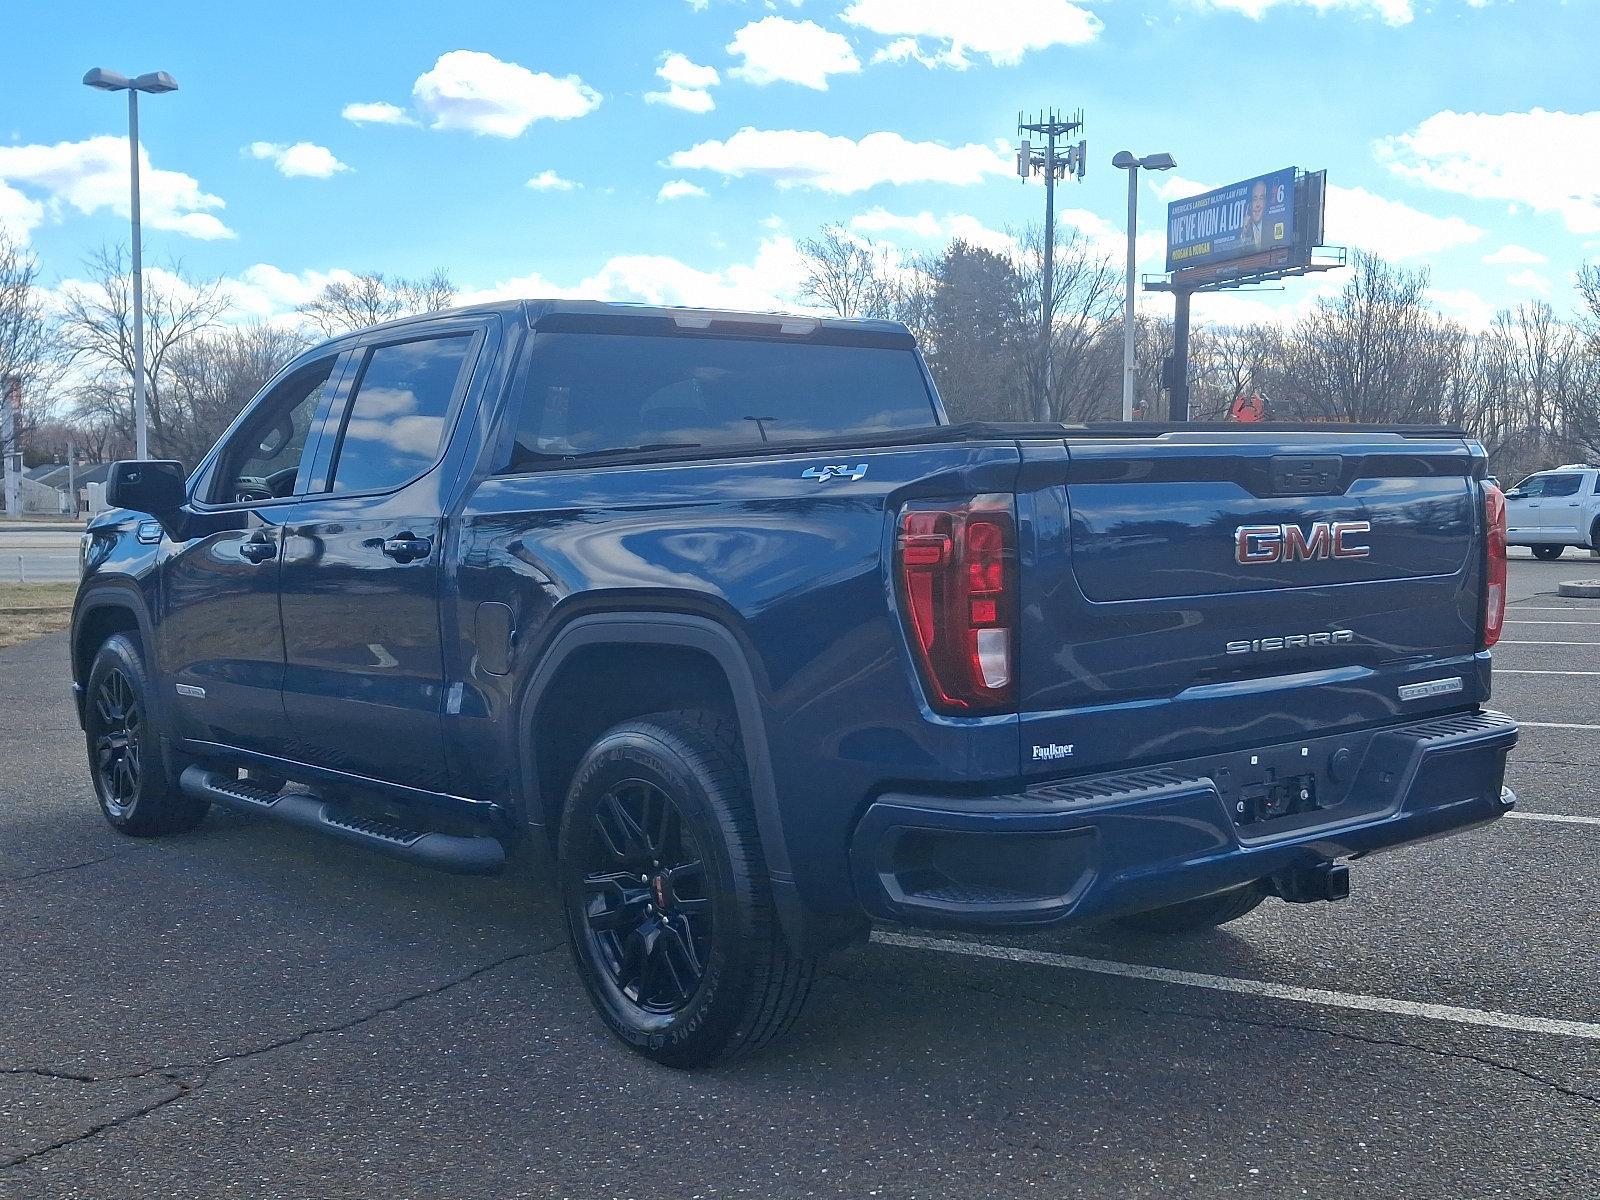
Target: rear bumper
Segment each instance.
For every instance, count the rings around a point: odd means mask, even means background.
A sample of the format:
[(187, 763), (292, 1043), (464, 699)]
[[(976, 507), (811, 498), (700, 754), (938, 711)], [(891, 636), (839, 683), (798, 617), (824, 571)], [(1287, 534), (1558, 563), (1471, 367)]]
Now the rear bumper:
[[(873, 917), (936, 926), (1033, 926), (1072, 923), (1165, 906), (1294, 870), (1423, 840), (1495, 820), (1514, 806), (1515, 797), (1503, 789), (1505, 759), (1517, 740), (1517, 725), (1500, 713), (1484, 712), (1437, 718), (1362, 733), (1265, 748), (1241, 756), (1225, 756), (1040, 784), (1012, 794), (957, 798), (897, 793), (883, 795), (866, 810), (853, 835), (850, 854), (853, 879), (861, 904)], [(1255, 782), (1250, 771), (1300, 770), (1345, 780), (1344, 786), (1327, 785), (1339, 802), (1318, 810), (1240, 825), (1235, 814)]]

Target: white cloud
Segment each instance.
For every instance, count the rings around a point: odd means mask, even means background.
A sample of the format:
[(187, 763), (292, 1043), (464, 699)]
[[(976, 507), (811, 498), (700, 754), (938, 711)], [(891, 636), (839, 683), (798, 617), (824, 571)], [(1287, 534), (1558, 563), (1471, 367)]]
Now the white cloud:
[(681, 53), (672, 52), (665, 55), (655, 74), (668, 85), (666, 91), (646, 92), (644, 98), (649, 103), (662, 104), (697, 113), (710, 112), (716, 105), (708, 89), (720, 83), (720, 75), (714, 68), (696, 63)]
[(751, 262), (734, 264), (722, 270), (705, 270), (662, 255), (615, 255), (596, 272), (572, 286), (562, 286), (536, 273), (503, 280), (484, 290), (463, 294), (462, 304), (505, 298), (580, 298), (765, 311), (793, 311), (801, 307), (793, 292), (805, 269), (792, 238), (776, 236), (765, 239)]
[[(1288, 292), (1280, 293), (1257, 293), (1225, 291), (1200, 295), (1193, 301), (1192, 318), (1196, 324), (1218, 327), (1237, 327), (1258, 324), (1287, 328), (1311, 313), (1319, 301), (1334, 297), (1344, 285), (1338, 273), (1329, 272), (1296, 281)], [(1141, 306), (1151, 313), (1172, 317), (1172, 302), (1169, 296), (1157, 293), (1141, 293)]]
[(432, 117), (433, 129), (463, 129), (477, 134), (511, 138), (521, 135), (535, 120), (567, 120), (585, 116), (601, 103), (601, 95), (574, 75), (559, 78), (475, 51), (457, 50), (442, 54), (433, 67), (417, 79), (412, 90), (419, 106)]
[(1551, 285), (1547, 278), (1531, 268), (1527, 268), (1507, 276), (1507, 283), (1513, 287), (1533, 291), (1546, 296), (1551, 294)]
[(280, 173), (287, 177), (327, 178), (350, 168), (325, 147), (308, 142), (284, 145), (258, 141), (248, 146), (247, 151), (253, 158), (272, 162)]
[(1476, 292), (1469, 289), (1453, 289), (1429, 288), (1428, 297), (1444, 311), (1446, 315), (1461, 323), (1474, 332), (1481, 332), (1493, 324), (1497, 312), (1496, 307)]
[(0, 229), (8, 233), (15, 241), (26, 242), (32, 230), (40, 225), (45, 217), (45, 206), (40, 202), (32, 199), (0, 180)]
[(758, 85), (780, 82), (790, 82), (818, 90), (827, 90), (829, 75), (860, 72), (861, 64), (849, 43), (841, 34), (825, 29), (811, 21), (793, 21), (779, 16), (769, 16), (741, 27), (726, 48), (729, 54), (743, 58), (743, 62), (731, 70), (732, 75)]
[(1298, 6), (1312, 8), (1320, 14), (1335, 10), (1349, 10), (1359, 15), (1378, 17), (1391, 26), (1402, 26), (1412, 21), (1414, 14), (1411, 0), (1194, 0), (1199, 6), (1237, 12), (1258, 21), (1272, 8), (1283, 6)]
[(268, 263), (256, 263), (235, 276), (225, 277), (219, 286), (229, 303), (231, 315), (239, 319), (264, 321), (283, 320), (299, 322), (294, 310), (315, 297), (327, 284), (336, 280), (351, 281), (355, 277), (346, 271), (321, 272), (309, 270), (298, 273), (289, 272)]
[(676, 199), (687, 198), (705, 197), (708, 193), (705, 189), (687, 180), (674, 180), (663, 184), (657, 195), (657, 201), (667, 201)]
[(525, 186), (531, 189), (539, 191), (571, 191), (581, 186), (574, 181), (560, 176), (554, 169), (546, 169), (528, 180)]
[(1430, 256), (1446, 250), (1476, 242), (1484, 236), (1484, 230), (1456, 216), (1439, 217), (1426, 213), (1401, 202), (1384, 198), (1359, 187), (1349, 188), (1329, 185), (1326, 212), (1326, 238), (1329, 244), (1349, 244), (1393, 260)]
[(667, 165), (681, 169), (706, 170), (737, 178), (755, 176), (772, 180), (781, 188), (806, 187), (837, 194), (851, 194), (883, 183), (902, 184), (930, 182), (969, 185), (1012, 172), (1012, 161), (991, 147), (974, 143), (952, 148), (933, 142), (913, 142), (894, 132), (879, 131), (857, 140), (816, 131), (755, 129), (746, 126), (724, 141), (710, 140), (671, 154)]
[(1600, 111), (1573, 114), (1536, 108), (1529, 111), (1497, 114), (1441, 112), (1431, 116), (1410, 132), (1379, 141), (1376, 152), (1396, 175), (1434, 188), (1480, 199), (1523, 205), (1535, 212), (1560, 216), (1569, 230), (1580, 235), (1600, 232), (1600, 157), (1592, 149), (1600, 144)]
[(880, 206), (850, 218), (850, 229), (865, 235), (905, 235), (915, 240), (942, 243), (957, 239), (980, 248), (1003, 254), (1013, 254), (1018, 247), (1016, 238), (1009, 233), (986, 226), (977, 217), (967, 214), (946, 214), (942, 220), (929, 211), (905, 215), (895, 214)]
[(1491, 265), (1541, 265), (1548, 262), (1548, 256), (1531, 249), (1515, 244), (1508, 244), (1483, 257), (1483, 263)]
[(342, 118), (357, 124), (416, 125), (417, 121), (397, 105), (387, 102), (353, 102), (345, 105), (341, 112)]
[[(874, 61), (914, 59), (928, 66), (947, 65), (962, 69), (972, 64), (969, 55), (982, 55), (995, 65), (1015, 65), (1027, 52), (1059, 45), (1081, 45), (1092, 41), (1101, 33), (1102, 23), (1091, 11), (1069, 0), (939, 0), (855, 0), (842, 14), (843, 21), (897, 39), (874, 56)], [(935, 47), (924, 50), (919, 39), (929, 39)]]
[[(1325, 238), (1328, 244), (1347, 244), (1396, 260), (1428, 256), (1481, 240), (1486, 231), (1456, 216), (1440, 217), (1358, 187), (1328, 185)], [(1170, 202), (1213, 190), (1216, 185), (1198, 183), (1180, 176), (1168, 175), (1151, 184), (1151, 190), (1162, 200)]]
[[(129, 215), (128, 144), (125, 139), (108, 135), (77, 142), (0, 146), (0, 217), (25, 232), (68, 206), (86, 215), (107, 209), (125, 218)], [(147, 228), (174, 232), (206, 241), (236, 236), (212, 211), (225, 207), (222, 198), (202, 191), (196, 179), (184, 173), (150, 167), (147, 150), (140, 148), (142, 217)]]

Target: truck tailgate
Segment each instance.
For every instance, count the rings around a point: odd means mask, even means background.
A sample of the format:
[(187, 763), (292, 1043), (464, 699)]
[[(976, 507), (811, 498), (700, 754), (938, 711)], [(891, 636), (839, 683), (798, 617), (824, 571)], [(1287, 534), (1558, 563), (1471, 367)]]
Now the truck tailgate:
[(1270, 429), (1257, 433), (1192, 431), (1145, 437), (1070, 438), (1066, 447), (1025, 443), (1020, 696), (1024, 774), (1060, 773), (1238, 749), (1470, 706), (1487, 697), (1487, 658), (1477, 654), (1483, 569), (1482, 503), (1471, 450), (1461, 438), (1387, 432), (1293, 433)]

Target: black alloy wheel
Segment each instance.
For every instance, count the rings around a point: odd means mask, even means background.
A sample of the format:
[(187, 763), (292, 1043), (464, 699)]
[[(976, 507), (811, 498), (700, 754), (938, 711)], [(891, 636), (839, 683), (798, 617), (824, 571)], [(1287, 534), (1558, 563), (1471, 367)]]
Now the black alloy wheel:
[(737, 723), (727, 714), (697, 709), (655, 713), (618, 724), (601, 734), (578, 763), (562, 811), (557, 845), (558, 873), (574, 963), (598, 1016), (626, 1046), (657, 1063), (679, 1068), (700, 1067), (756, 1051), (784, 1033), (799, 1016), (815, 973), (816, 953), (795, 953), (781, 929), (754, 815), (749, 776)]
[(122, 834), (143, 837), (186, 832), (201, 823), (209, 807), (208, 801), (183, 794), (163, 751), (162, 723), (139, 644), (124, 633), (110, 636), (95, 655), (85, 686), (84, 723), (87, 755), (97, 800), (108, 823)]
[(585, 947), (621, 1000), (636, 1010), (641, 1025), (663, 1024), (686, 1007), (701, 987), (712, 948), (714, 913), (707, 886), (705, 855), (674, 801), (658, 785), (642, 779), (626, 779), (607, 790), (593, 810), (583, 878)]
[(126, 820), (139, 800), (143, 773), (141, 757), (144, 732), (144, 709), (128, 677), (120, 667), (112, 667), (102, 673), (91, 700), (87, 716), (97, 790), (109, 816)]

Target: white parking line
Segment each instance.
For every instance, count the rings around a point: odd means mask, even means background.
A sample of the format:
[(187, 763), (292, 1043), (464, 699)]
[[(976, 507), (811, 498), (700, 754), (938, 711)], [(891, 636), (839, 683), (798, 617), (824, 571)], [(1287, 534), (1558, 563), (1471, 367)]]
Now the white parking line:
[(1512, 625), (1545, 625), (1568, 626), (1600, 626), (1600, 621), (1560, 621), (1538, 620), (1525, 621), (1508, 619), (1505, 624)]
[(1554, 823), (1564, 823), (1600, 826), (1600, 817), (1558, 814), (1552, 814), (1524, 811), (1514, 811), (1504, 814), (1508, 817), (1520, 819)]
[(1581, 601), (1567, 606), (1523, 606), (1515, 602), (1508, 606), (1508, 613), (1533, 612), (1577, 612), (1594, 611), (1594, 606), (1585, 604)]
[(1527, 646), (1600, 646), (1600, 642), (1556, 641), (1525, 641), (1507, 640), (1503, 639), (1497, 642), (1497, 646), (1507, 646), (1512, 645)]
[(1508, 669), (1498, 667), (1494, 669), (1494, 675), (1544, 675), (1567, 676), (1600, 676), (1600, 671), (1566, 671), (1544, 670)]
[(1346, 1009), (1414, 1017), (1453, 1023), (1600, 1041), (1600, 1023), (1554, 1019), (1340, 992), (1011, 947), (934, 938), (874, 930), (871, 940), (888, 945), (979, 958), (1039, 965)]
[(1517, 720), (1518, 727), (1524, 729), (1545, 729), (1591, 731), (1600, 731), (1600, 725), (1591, 724), (1557, 723), (1534, 722)]

